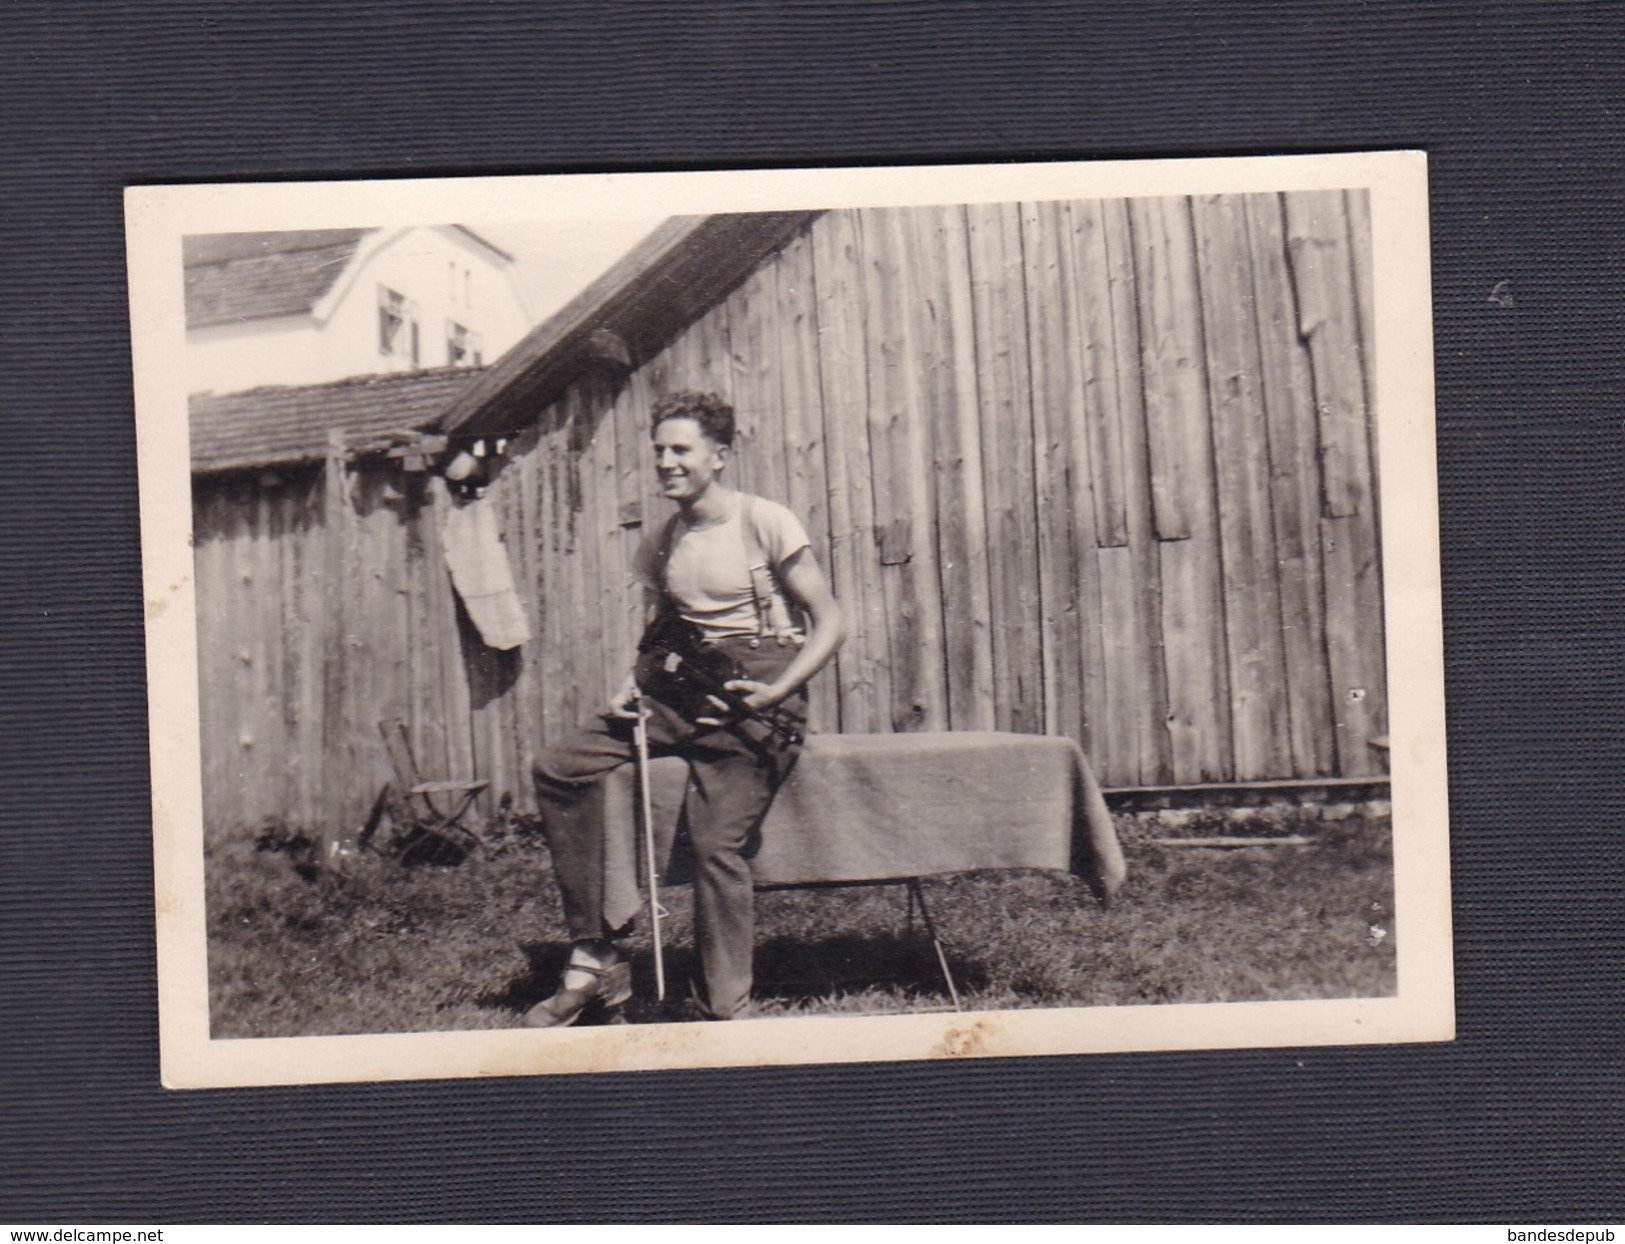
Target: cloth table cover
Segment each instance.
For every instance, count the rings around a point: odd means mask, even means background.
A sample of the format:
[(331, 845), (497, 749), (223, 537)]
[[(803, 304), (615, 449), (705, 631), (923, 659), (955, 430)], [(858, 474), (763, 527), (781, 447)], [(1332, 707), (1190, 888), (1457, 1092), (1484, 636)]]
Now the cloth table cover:
[[(1122, 884), (1126, 871), (1121, 847), (1098, 784), (1079, 746), (1069, 738), (990, 732), (812, 735), (762, 825), (760, 850), (751, 863), (756, 886), (788, 886), (892, 880), (995, 869), (1067, 870), (1088, 878), (1105, 899)], [(611, 774), (605, 789), (610, 858), (606, 870), (606, 918), (621, 923), (638, 913), (641, 897), (632, 881), (644, 851), (635, 831), (633, 765)], [(651, 762), (651, 792), (662, 883), (679, 883), (687, 876), (686, 852), (676, 847), (688, 765), (678, 757), (664, 757)]]

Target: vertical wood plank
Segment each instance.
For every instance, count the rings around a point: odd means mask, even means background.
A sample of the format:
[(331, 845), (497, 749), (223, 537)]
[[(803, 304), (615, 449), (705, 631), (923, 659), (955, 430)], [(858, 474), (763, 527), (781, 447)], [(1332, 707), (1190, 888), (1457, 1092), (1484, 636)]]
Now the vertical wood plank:
[(552, 740), (568, 729), (575, 720), (573, 692), (566, 674), (568, 657), (564, 632), (568, 625), (568, 579), (564, 565), (564, 437), (552, 409), (537, 451), (543, 460), (539, 476), (539, 519), (536, 539), (539, 572), (537, 585), (541, 631), (539, 642), (541, 694), (539, 698), (543, 739)]
[(279, 548), (280, 523), (274, 488), (262, 480), (253, 500), (257, 511), (253, 554), (260, 590), (248, 638), (252, 654), (255, 731), (258, 739), (255, 769), (251, 782), (252, 798), (284, 807), (284, 773), (288, 746), (283, 717), (277, 700), (281, 675), (281, 648), (276, 629), (281, 610), (276, 598), (281, 589)]
[[(347, 637), (345, 609), (346, 586), (344, 582), (345, 555), (350, 515), (345, 493), (346, 441), (342, 429), (330, 430), (324, 463), (323, 524), (325, 555), (323, 589), (322, 811), (329, 816), (344, 804), (345, 784), (352, 766), (347, 763), (345, 729), (345, 689)], [(336, 843), (337, 826), (328, 818), (316, 830), (323, 863)]]
[(575, 478), (570, 494), (570, 528), (574, 534), (570, 548), (572, 592), (569, 641), (575, 682), (575, 722), (597, 711), (603, 698), (603, 647), (600, 636), (600, 620), (603, 615), (604, 581), (600, 568), (601, 552), (590, 500), (595, 492), (595, 464), (590, 452), (594, 434), (590, 407), (579, 383), (575, 383), (564, 398), (569, 410), (569, 462)]
[(697, 347), (696, 368), (690, 387), (719, 393), (726, 397), (731, 391), (734, 383), (733, 360), (731, 341), (732, 315), (729, 303), (724, 301), (705, 314), (696, 324), (695, 343)]
[(1344, 191), (1345, 220), (1347, 226), (1352, 288), (1356, 305), (1359, 351), (1368, 411), (1368, 423), (1374, 427), (1374, 396), (1376, 392), (1374, 366), (1375, 329), (1374, 324), (1374, 279), (1372, 269), (1372, 226), (1369, 189), (1351, 189)]
[(503, 474), (512, 479), (514, 526), (508, 542), (519, 594), (532, 625), (532, 639), (521, 648), (518, 674), (511, 693), (518, 771), (515, 803), (518, 811), (528, 814), (536, 811), (529, 769), (547, 740), (542, 729), (540, 667), (540, 651), (547, 641), (542, 614), (536, 549), (539, 497), (536, 447), (540, 440), (535, 428), (529, 428), (514, 439), (509, 448), (509, 463)]
[(998, 729), (1036, 734), (1044, 729), (1043, 670), (1036, 513), (1033, 471), (1034, 452), (1020, 208), (1015, 203), (967, 207), (979, 409), (990, 552), (989, 577), (995, 719)]
[[(1131, 207), (1141, 305), (1141, 337), (1153, 507), (1160, 544), (1164, 656), (1169, 697), (1167, 723), (1175, 782), (1227, 781), (1232, 771), (1232, 744), (1227, 706), (1229, 694), (1218, 566), (1219, 556), (1201, 319), (1189, 204), (1185, 199), (1134, 200)], [(1170, 529), (1177, 517), (1178, 537)]]
[(234, 530), (242, 509), (217, 486), (198, 525), (199, 585), (206, 575), (212, 586), (205, 611), (204, 592), (199, 592), (200, 626), (210, 632), (209, 643), (200, 642), (201, 700), (209, 711), (204, 742), (214, 741), (214, 748), (205, 747), (207, 812), (215, 828), (224, 829), (239, 824), (239, 790), (232, 777), (238, 751), (241, 726), (237, 684), (238, 670), (231, 639), (235, 629), (235, 608), (240, 592)]
[(1230, 780), (1228, 714), (1222, 711), (1226, 701), (1213, 688), (1224, 676), (1222, 633), (1214, 625), (1216, 615), (1208, 601), (1211, 591), (1211, 541), (1180, 540), (1159, 543), (1161, 567), (1165, 653), (1170, 698), (1168, 724), (1175, 782), (1181, 784)]
[(1082, 431), (1087, 440), (1091, 465), (1090, 493), (1093, 505), (1096, 540), (1100, 547), (1117, 547), (1129, 543), (1127, 483), (1134, 466), (1128, 459), (1122, 411), (1126, 399), (1119, 389), (1126, 381), (1138, 390), (1138, 373), (1124, 371), (1112, 294), (1112, 282), (1118, 278), (1108, 247), (1107, 232), (1108, 206), (1099, 200), (1067, 204), (1066, 214), (1070, 227), (1064, 258), (1072, 276), (1066, 286), (1075, 292), (1074, 348), (1081, 354), (1080, 394)]
[[(1067, 735), (1090, 747), (1083, 697), (1083, 670), (1079, 586), (1079, 492), (1083, 507), (1089, 507), (1087, 464), (1078, 458), (1087, 441), (1081, 402), (1076, 290), (1069, 265), (1062, 265), (1071, 226), (1065, 204), (1051, 201), (1022, 205), (1022, 234), (1033, 431), (1033, 483), (1036, 507), (1045, 733)], [(1085, 547), (1094, 548), (1092, 535)]]
[(237, 782), (247, 807), (259, 806), (272, 795), (267, 770), (276, 764), (276, 742), (274, 726), (266, 711), (264, 612), (266, 597), (276, 588), (269, 576), (264, 490), (256, 478), (249, 481), (243, 500), (249, 514), (243, 551), (244, 593), (241, 603), (240, 628), (235, 633), (242, 670), (244, 737), (251, 742), (239, 751)]
[(1367, 516), (1353, 515), (1340, 518), (1323, 518), (1320, 523), (1325, 579), (1327, 658), (1332, 686), (1338, 776), (1361, 776), (1385, 771), (1386, 766), (1369, 745), (1371, 739), (1386, 730), (1386, 694), (1384, 660), (1384, 632), (1379, 557), (1373, 526)]
[(927, 731), (947, 728), (946, 687), (942, 662), (941, 587), (937, 572), (935, 522), (931, 503), (926, 440), (919, 388), (919, 359), (910, 323), (915, 279), (905, 209), (865, 211), (860, 218), (864, 239), (864, 301), (868, 310), (869, 440), (873, 461), (875, 520), (892, 676), (889, 718), (893, 731)]
[(547, 699), (555, 713), (554, 734), (569, 730), (581, 721), (585, 706), (581, 701), (580, 668), (575, 662), (582, 608), (583, 586), (578, 548), (576, 500), (579, 494), (579, 464), (571, 446), (573, 409), (568, 392), (557, 401), (558, 428), (551, 438), (550, 467), (553, 479), (551, 492), (553, 536), (552, 561), (554, 572), (549, 594), (552, 610), (551, 641), (557, 655), (554, 693)]
[(403, 514), (408, 614), (409, 724), (414, 751), (421, 764), (443, 764), (446, 754), (446, 728), (437, 688), (439, 664), (431, 618), (429, 560), (436, 552), (432, 504), (426, 475), (416, 474), (405, 477), (407, 500)]
[(215, 545), (210, 517), (210, 500), (201, 481), (194, 478), (191, 502), (191, 554), (194, 583), (194, 605), (197, 621), (197, 673), (199, 688), (200, 772), (205, 830), (210, 832), (216, 824), (212, 770), (216, 749), (210, 742), (220, 737), (220, 727), (216, 721), (215, 708), (218, 701), (213, 692), (213, 663), (216, 629), (213, 616), (213, 589), (216, 582), (212, 565)]
[(1134, 548), (1124, 545), (1097, 548), (1093, 560), (1100, 583), (1102, 640), (1106, 673), (1104, 692), (1105, 710), (1092, 733), (1091, 759), (1105, 785), (1153, 784), (1159, 780), (1155, 754), (1142, 739), (1144, 724), (1155, 722), (1160, 702), (1149, 693), (1147, 638), (1141, 629), (1141, 585)]
[(687, 381), (693, 370), (687, 361), (691, 343), (697, 335), (696, 325), (691, 324), (676, 335), (661, 353), (646, 366), (654, 396), (658, 399), (686, 387)]
[(1264, 417), (1261, 358), (1248, 234), (1242, 199), (1231, 194), (1195, 197), (1192, 204), (1198, 254), (1220, 531), (1224, 637), (1227, 655), (1236, 780), (1254, 780), (1291, 770), (1290, 728), (1275, 545), (1270, 500), (1267, 421)]
[(1268, 437), (1270, 494), (1281, 607), (1286, 696), (1292, 773), (1298, 776), (1330, 775), (1336, 771), (1331, 696), (1324, 627), (1317, 419), (1307, 354), (1297, 331), (1295, 297), (1287, 264), (1287, 246), (1279, 195), (1258, 195), (1245, 198), (1260, 346), (1263, 405)]
[(199, 697), (200, 765), (205, 830), (211, 833), (225, 825), (220, 804), (221, 781), (218, 771), (221, 743), (227, 732), (218, 660), (220, 632), (216, 588), (223, 583), (217, 513), (217, 495), (200, 480), (194, 480), (192, 502), (192, 555), (197, 634)]
[(373, 743), (390, 691), (387, 675), (397, 628), (384, 593), (390, 553), (389, 530), (394, 518), (381, 496), (386, 477), (370, 464), (358, 463), (350, 473), (351, 536), (346, 555), (346, 583), (351, 599), (348, 609), (346, 659), (352, 672), (347, 681), (346, 727), (349, 773), (340, 820), (346, 840), (352, 844), (367, 815), (384, 772)]
[(644, 625), (643, 591), (634, 578), (636, 555), (643, 539), (661, 526), (668, 506), (656, 493), (648, 422), (655, 399), (650, 383), (649, 368), (642, 368), (629, 377), (614, 411), (617, 472), (616, 496), (619, 514), (617, 541), (621, 546), (621, 563), (624, 569), (624, 592), (619, 599), (618, 624), (614, 636), (616, 660), (630, 669), (636, 644)]
[(1190, 538), (1197, 521), (1188, 511), (1207, 474), (1190, 437), (1190, 414), (1205, 402), (1205, 381), (1201, 367), (1201, 347), (1194, 281), (1190, 268), (1191, 242), (1187, 201), (1181, 197), (1131, 200), (1131, 217), (1136, 245), (1136, 278), (1141, 297), (1140, 341), (1146, 381), (1143, 391), (1156, 534), (1162, 541)]
[(1125, 522), (1121, 454), (1114, 432), (1116, 425), (1097, 404), (1091, 405), (1091, 378), (1104, 359), (1091, 356), (1089, 345), (1100, 307), (1109, 305), (1108, 288), (1099, 282), (1102, 272), (1080, 266), (1079, 217), (1088, 228), (1099, 228), (1091, 207), (1075, 203), (1055, 204), (1056, 250), (1060, 277), (1059, 320), (1064, 338), (1065, 400), (1053, 408), (1064, 421), (1061, 431), (1066, 443), (1067, 501), (1072, 557), (1064, 571), (1069, 577), (1070, 616), (1062, 615), (1062, 640), (1078, 649), (1063, 665), (1076, 660), (1079, 668), (1078, 727), (1068, 731), (1090, 754), (1096, 750), (1095, 732), (1107, 713), (1105, 640), (1102, 631), (1103, 608), (1097, 558), (1089, 554), (1110, 540), (1125, 538), (1098, 526), (1102, 515), (1110, 525)]
[(820, 381), (824, 402), (831, 528), (831, 567), (836, 595), (842, 601), (851, 631), (836, 663), (841, 728), (849, 733), (882, 731), (891, 697), (890, 655), (887, 648), (885, 608), (874, 547), (874, 503), (867, 429), (868, 385), (865, 314), (862, 277), (863, 241), (854, 211), (834, 211), (819, 218), (812, 231), (817, 297)]
[(314, 830), (322, 818), (322, 747), (325, 644), (328, 638), (323, 626), (326, 595), (325, 565), (326, 531), (323, 515), (325, 500), (325, 470), (317, 470), (309, 482), (304, 510), (305, 518), (301, 541), (301, 575), (304, 585), (301, 595), (302, 665), (301, 696), (303, 727), (301, 737), (308, 756), (303, 787), (304, 824)]
[(608, 620), (623, 613), (629, 570), (623, 560), (618, 525), (616, 441), (612, 419), (612, 391), (604, 376), (591, 373), (578, 382), (591, 437), (585, 453), (591, 467), (585, 504), (591, 521), (592, 581), (596, 589), (592, 612), (584, 638), (592, 644), (594, 659), (592, 667), (597, 680), (589, 694), (594, 698), (589, 712), (601, 708), (619, 683), (627, 657), (617, 647), (615, 630)]
[(782, 504), (787, 503), (789, 466), (783, 414), (779, 404), (778, 342), (769, 329), (776, 310), (776, 284), (770, 271), (760, 269), (728, 299), (729, 345), (734, 374), (728, 394), (734, 405), (743, 442), (739, 452), (749, 466), (751, 480), (749, 491)]
[(268, 692), (268, 709), (277, 722), (278, 750), (274, 761), (277, 769), (270, 794), (277, 808), (292, 809), (299, 799), (300, 778), (304, 766), (298, 717), (297, 679), (300, 656), (293, 571), (297, 531), (296, 486), (285, 480), (268, 491), (271, 543), (270, 583), (275, 599), (265, 602), (269, 629), (261, 641), (271, 651), (274, 668)]
[(250, 804), (263, 795), (262, 757), (274, 756), (274, 742), (267, 734), (262, 691), (264, 658), (260, 643), (262, 602), (267, 590), (263, 554), (265, 544), (258, 486), (253, 483), (243, 499), (247, 510), (246, 534), (243, 546), (244, 590), (241, 602), (240, 627), (236, 633), (244, 699), (244, 738), (250, 741), (239, 751), (238, 778), (244, 800)]
[[(514, 797), (515, 769), (514, 729), (509, 710), (511, 701), (508, 690), (516, 673), (522, 649), (500, 652), (485, 645), (476, 628), (471, 627), (466, 653), (480, 656), (480, 681), (477, 685), (470, 670), (471, 702), (475, 735), (475, 776), (488, 779), (492, 785), (476, 800), (476, 808), (485, 816), (493, 815), (503, 800)], [(493, 508), (496, 530), (512, 572), (514, 560), (510, 543), (514, 525), (510, 508), (512, 481), (505, 478), (498, 461), (492, 465), (493, 476), (484, 499), (475, 503)], [(488, 442), (487, 452), (494, 454), (494, 446)]]
[[(776, 334), (778, 350), (779, 406), (784, 423), (788, 462), (787, 479), (788, 504), (806, 526), (813, 552), (826, 575), (832, 574), (829, 481), (825, 459), (824, 414), (819, 366), (819, 330), (817, 320), (817, 292), (812, 238), (805, 234), (791, 241), (773, 264)], [(836, 671), (832, 668), (813, 680), (809, 687), (809, 728), (815, 732), (831, 732), (840, 729), (839, 700)], [(845, 610), (850, 602), (839, 601)]]
[[(437, 666), (434, 672), (441, 719), (445, 722), (444, 737), (445, 755), (435, 767), (449, 778), (471, 777), (475, 769), (469, 686), (463, 652), (462, 619), (446, 563), (441, 535), (451, 501), (445, 481), (436, 474), (428, 479), (430, 501), (428, 539), (432, 540), (425, 557), (432, 649)], [(422, 753), (418, 754), (420, 768), (425, 764)]]
[(1359, 310), (1342, 192), (1307, 192), (1284, 195), (1292, 274), (1298, 302), (1299, 330), (1307, 348), (1321, 443), (1322, 491), (1321, 553), (1323, 558), (1327, 655), (1336, 728), (1338, 773), (1356, 776), (1374, 771), (1375, 761), (1368, 744), (1385, 719), (1384, 657), (1380, 565), (1372, 491), (1372, 467), (1365, 383), (1359, 348)]
[(892, 681), (889, 715), (893, 731), (938, 731), (947, 727), (947, 688), (942, 663), (941, 583), (936, 568), (936, 528), (929, 498), (928, 450), (920, 405), (920, 363), (909, 318), (913, 300), (913, 258), (908, 251), (907, 210), (881, 209), (860, 214), (864, 243), (864, 307), (868, 307), (869, 445), (874, 457), (874, 531), (879, 547)]
[(824, 460), (822, 391), (818, 367), (818, 328), (812, 243), (809, 234), (794, 239), (771, 264), (773, 317), (778, 379), (776, 405), (783, 423), (786, 461), (785, 502), (802, 521), (823, 567), (829, 568), (828, 480)]
[(527, 589), (528, 515), (524, 506), (524, 477), (513, 462), (511, 441), (507, 453), (501, 462), (497, 481), (503, 516), (501, 532), (520, 605), (529, 623), (531, 639), (505, 656), (504, 684), (497, 727), (501, 732), (508, 778), (505, 789), (515, 808), (525, 808), (530, 792), (529, 768), (534, 753), (529, 743), (528, 707), (524, 692), (528, 665), (533, 653), (538, 623)]
[(1293, 278), (1296, 291), (1300, 333), (1309, 351), (1319, 425), (1324, 517), (1344, 517), (1364, 512), (1368, 507), (1370, 468), (1363, 381), (1358, 343), (1359, 325), (1352, 280), (1344, 200), (1341, 191), (1303, 191), (1284, 195)]
[(1368, 459), (1370, 470), (1370, 494), (1375, 523), (1380, 526), (1381, 502), (1381, 474), (1377, 435), (1374, 305), (1375, 295), (1371, 259), (1373, 241), (1369, 189), (1351, 189), (1344, 192), (1353, 295), (1356, 303), (1356, 321), (1358, 328), (1358, 346), (1365, 397)]
[(365, 770), (361, 717), (375, 695), (374, 652), (371, 643), (372, 606), (371, 571), (363, 554), (371, 535), (366, 510), (367, 479), (363, 468), (347, 471), (346, 495), (348, 531), (345, 543), (342, 589), (346, 598), (343, 660), (345, 665), (343, 723), (345, 774), (341, 801), (330, 809), (335, 831), (345, 840), (353, 840), (365, 813), (356, 809), (368, 796), (359, 777)]
[[(491, 784), (476, 800), (475, 809), (484, 816), (493, 812), (503, 793), (512, 789), (506, 733), (503, 729), (501, 688), (508, 662), (514, 659), (512, 654), (499, 653), (486, 644), (468, 616), (466, 606), (453, 588), (459, 633), (463, 675), (469, 690), (470, 763), (467, 769), (450, 776), (479, 778)], [(489, 487), (484, 498), (463, 500), (448, 499), (452, 506), (492, 508), (500, 536), (502, 529), (500, 516), (502, 488), (500, 480)]]
[(320, 699), (321, 659), (318, 646), (322, 638), (319, 623), (320, 570), (311, 563), (320, 560), (313, 547), (319, 528), (322, 491), (321, 470), (289, 480), (285, 502), (287, 515), (283, 569), (284, 680), (285, 714), (289, 742), (286, 802), (282, 812), (290, 824), (313, 827), (319, 818), (317, 809), (321, 793)]
[(239, 763), (243, 722), (239, 706), (241, 694), (241, 667), (233, 639), (239, 630), (238, 607), (242, 597), (240, 540), (247, 521), (243, 507), (219, 496), (219, 519), (215, 539), (219, 589), (213, 615), (218, 637), (215, 649), (213, 689), (222, 704), (218, 737), (220, 748), (214, 769), (217, 806), (221, 809), (222, 824), (231, 824), (238, 816), (241, 786), (233, 779)]
[(236, 728), (227, 775), (233, 789), (233, 800), (240, 807), (249, 807), (245, 785), (255, 765), (251, 759), (255, 742), (252, 689), (253, 651), (247, 640), (259, 587), (252, 559), (254, 515), (251, 493), (245, 491), (241, 497), (233, 543), (233, 594), (229, 616), (233, 701), (241, 706), (236, 715)]
[(358, 753), (371, 756), (377, 786), (393, 777), (375, 722), (392, 718), (411, 721), (412, 709), (411, 655), (412, 589), (407, 577), (409, 561), (407, 553), (411, 515), (412, 488), (398, 464), (383, 474), (382, 485), (392, 490), (395, 498), (383, 508), (387, 515), (387, 544), (383, 607), (388, 615), (385, 696), (376, 707), (375, 720), (369, 728), (365, 722), (365, 747), (358, 746)]
[(992, 730), (995, 722), (986, 522), (967, 227), (963, 207), (911, 209), (906, 219), (918, 279), (912, 306), (926, 432), (933, 444), (932, 503), (938, 516), (936, 556), (939, 570), (949, 726), (959, 730)]
[(1128, 542), (1124, 555), (1113, 554), (1114, 545), (1102, 546), (1097, 557), (1105, 632), (1106, 694), (1104, 738), (1098, 732), (1094, 756), (1105, 781), (1128, 785), (1165, 783), (1173, 780), (1170, 742), (1165, 726), (1168, 702), (1161, 622), (1160, 570), (1148, 469), (1149, 453), (1142, 397), (1141, 357), (1133, 240), (1127, 200), (1109, 200), (1099, 205), (1113, 372), (1115, 405), (1101, 414), (1118, 424), (1123, 455), (1122, 478)]

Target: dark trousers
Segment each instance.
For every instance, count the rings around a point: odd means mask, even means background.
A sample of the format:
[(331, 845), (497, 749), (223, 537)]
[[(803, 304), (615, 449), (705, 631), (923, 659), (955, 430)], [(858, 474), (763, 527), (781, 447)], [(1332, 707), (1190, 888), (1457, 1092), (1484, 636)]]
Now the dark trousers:
[[(695, 857), (695, 913), (696, 945), (705, 984), (704, 1006), (713, 1017), (727, 1019), (739, 1014), (750, 1001), (754, 939), (753, 884), (749, 860), (755, 854), (760, 825), (776, 790), (794, 762), (798, 748), (750, 723), (722, 728), (697, 726), (671, 705), (649, 698), (647, 729), (650, 755), (680, 755), (689, 761), (692, 776), (683, 809)], [(607, 854), (601, 778), (633, 759), (633, 722), (603, 716), (546, 749), (532, 769), (539, 805), (561, 892), (569, 936), (575, 941), (613, 938), (623, 931), (607, 926), (603, 903)], [(796, 653), (771, 641), (727, 640), (722, 643), (747, 678), (770, 683)], [(805, 691), (798, 692), (781, 707), (786, 715), (805, 721)]]

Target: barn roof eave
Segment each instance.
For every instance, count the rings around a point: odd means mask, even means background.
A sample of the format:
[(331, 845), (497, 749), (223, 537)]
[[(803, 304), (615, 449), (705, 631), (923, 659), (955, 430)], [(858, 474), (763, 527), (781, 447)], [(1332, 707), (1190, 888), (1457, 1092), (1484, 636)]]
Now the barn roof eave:
[(618, 366), (636, 368), (651, 359), (685, 328), (725, 298), (769, 256), (807, 228), (821, 211), (792, 211), (669, 218), (559, 312), (542, 323), (493, 364), (451, 404), (437, 422), (440, 432), (485, 435), (518, 432), (585, 370), (609, 360)]

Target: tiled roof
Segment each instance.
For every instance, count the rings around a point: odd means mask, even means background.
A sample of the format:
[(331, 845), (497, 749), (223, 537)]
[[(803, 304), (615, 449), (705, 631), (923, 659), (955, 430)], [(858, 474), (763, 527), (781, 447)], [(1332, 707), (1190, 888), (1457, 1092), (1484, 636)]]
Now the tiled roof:
[(391, 431), (423, 427), (443, 412), (457, 394), (481, 373), (477, 368), (446, 369), (362, 377), (321, 385), (261, 388), (227, 395), (201, 394), (190, 398), (191, 460), (194, 473), (250, 469), (322, 458), (325, 452), (329, 429), (342, 428), (351, 447), (382, 446)]
[(347, 266), (368, 229), (339, 229), (187, 236), (183, 241), (187, 327), (191, 328), (306, 312), (327, 292)]

